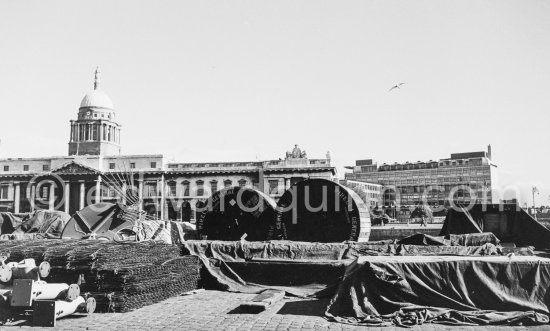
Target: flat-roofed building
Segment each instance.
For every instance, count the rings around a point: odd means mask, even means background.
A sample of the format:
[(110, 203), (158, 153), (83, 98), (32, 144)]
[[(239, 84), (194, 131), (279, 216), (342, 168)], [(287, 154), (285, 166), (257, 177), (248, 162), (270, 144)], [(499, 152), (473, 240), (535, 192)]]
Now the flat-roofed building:
[(491, 150), (489, 145), (488, 151), (451, 154), (450, 158), (441, 159), (437, 161), (423, 161), (377, 165), (372, 159), (356, 161), (356, 166), (345, 167), (353, 171), (345, 174), (346, 180), (379, 184), (383, 186), (383, 202), (385, 206), (396, 206), (405, 207), (419, 204), (424, 201), (433, 206), (444, 206), (448, 207), (451, 203), (464, 204), (479, 202), (493, 203), (492, 186), (496, 180), (496, 166), (491, 160)]
[(359, 195), (370, 209), (372, 209), (378, 206), (383, 206), (382, 192), (383, 186), (379, 184), (372, 183), (352, 180), (342, 180), (340, 184), (344, 185), (353, 190)]

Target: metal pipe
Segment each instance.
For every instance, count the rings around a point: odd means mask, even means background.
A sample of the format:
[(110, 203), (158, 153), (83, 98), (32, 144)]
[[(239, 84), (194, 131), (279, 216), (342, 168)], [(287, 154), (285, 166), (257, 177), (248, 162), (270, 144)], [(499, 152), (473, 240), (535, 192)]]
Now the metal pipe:
[(49, 300), (58, 299), (72, 301), (76, 299), (80, 294), (80, 289), (77, 284), (73, 284), (69, 285), (64, 283), (48, 283), (40, 281), (38, 282), (33, 282), (32, 300)]
[(26, 259), (18, 263), (16, 262), (11, 262), (7, 264), (2, 264), (0, 267), (0, 282), (8, 282), (13, 279), (30, 279), (38, 281), (41, 277), (43, 278), (48, 276), (51, 268), (49, 262), (44, 261), (38, 266), (36, 266), (34, 259)]
[(81, 296), (78, 296), (75, 300), (71, 301), (55, 301), (55, 315), (57, 319), (76, 313), (83, 313), (90, 314), (94, 312), (96, 307), (96, 303), (95, 298), (91, 297), (86, 300)]

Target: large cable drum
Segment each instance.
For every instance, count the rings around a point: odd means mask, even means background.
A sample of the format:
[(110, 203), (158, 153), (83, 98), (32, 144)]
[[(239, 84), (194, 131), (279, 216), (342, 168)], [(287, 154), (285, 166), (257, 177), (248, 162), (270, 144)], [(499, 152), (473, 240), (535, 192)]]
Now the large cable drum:
[(261, 241), (266, 240), (269, 228), (273, 221), (276, 204), (272, 198), (257, 190), (245, 187), (228, 187), (214, 193), (209, 199), (197, 205), (197, 231), (200, 238), (204, 238), (210, 240), (222, 240), (231, 241), (245, 239), (248, 241)]
[(353, 241), (364, 242), (369, 240), (371, 226), (368, 208), (356, 193), (342, 185), (326, 179), (308, 179), (297, 183), (284, 193), (278, 202), (273, 225), (270, 229), (268, 239), (281, 239), (311, 242), (334, 242)]

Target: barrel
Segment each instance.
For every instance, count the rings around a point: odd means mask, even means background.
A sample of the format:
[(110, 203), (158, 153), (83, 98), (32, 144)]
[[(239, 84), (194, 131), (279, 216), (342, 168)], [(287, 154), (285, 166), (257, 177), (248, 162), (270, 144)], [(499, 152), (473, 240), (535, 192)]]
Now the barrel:
[(269, 228), (273, 221), (274, 212), (276, 207), (275, 201), (264, 193), (252, 188), (244, 187), (228, 187), (214, 193), (211, 197), (197, 205), (197, 231), (199, 238), (211, 240), (220, 240), (231, 241), (243, 239), (250, 241), (266, 241)]
[(287, 240), (313, 242), (342, 242), (346, 241), (365, 242), (369, 239), (371, 225), (368, 208), (359, 196), (351, 190), (342, 185), (327, 179), (308, 179), (294, 184), (283, 194), (278, 202), (274, 217), (274, 221), (268, 233), (268, 240)]

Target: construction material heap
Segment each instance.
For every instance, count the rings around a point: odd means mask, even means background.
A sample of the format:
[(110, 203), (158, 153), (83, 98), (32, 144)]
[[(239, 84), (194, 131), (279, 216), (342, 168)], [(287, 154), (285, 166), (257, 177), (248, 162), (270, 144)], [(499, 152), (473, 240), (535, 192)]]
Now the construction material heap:
[(16, 240), (0, 242), (0, 254), (9, 255), (7, 262), (18, 261), (28, 258), (34, 258), (38, 264), (46, 260), (51, 265), (50, 282), (79, 283), (82, 293), (88, 293), (97, 300), (97, 311), (106, 311), (123, 312), (133, 310), (197, 288), (200, 266), (198, 258), (193, 256), (180, 256), (180, 246), (154, 242), (131, 243), (121, 244), (113, 242), (90, 240), (43, 240), (23, 241)]

